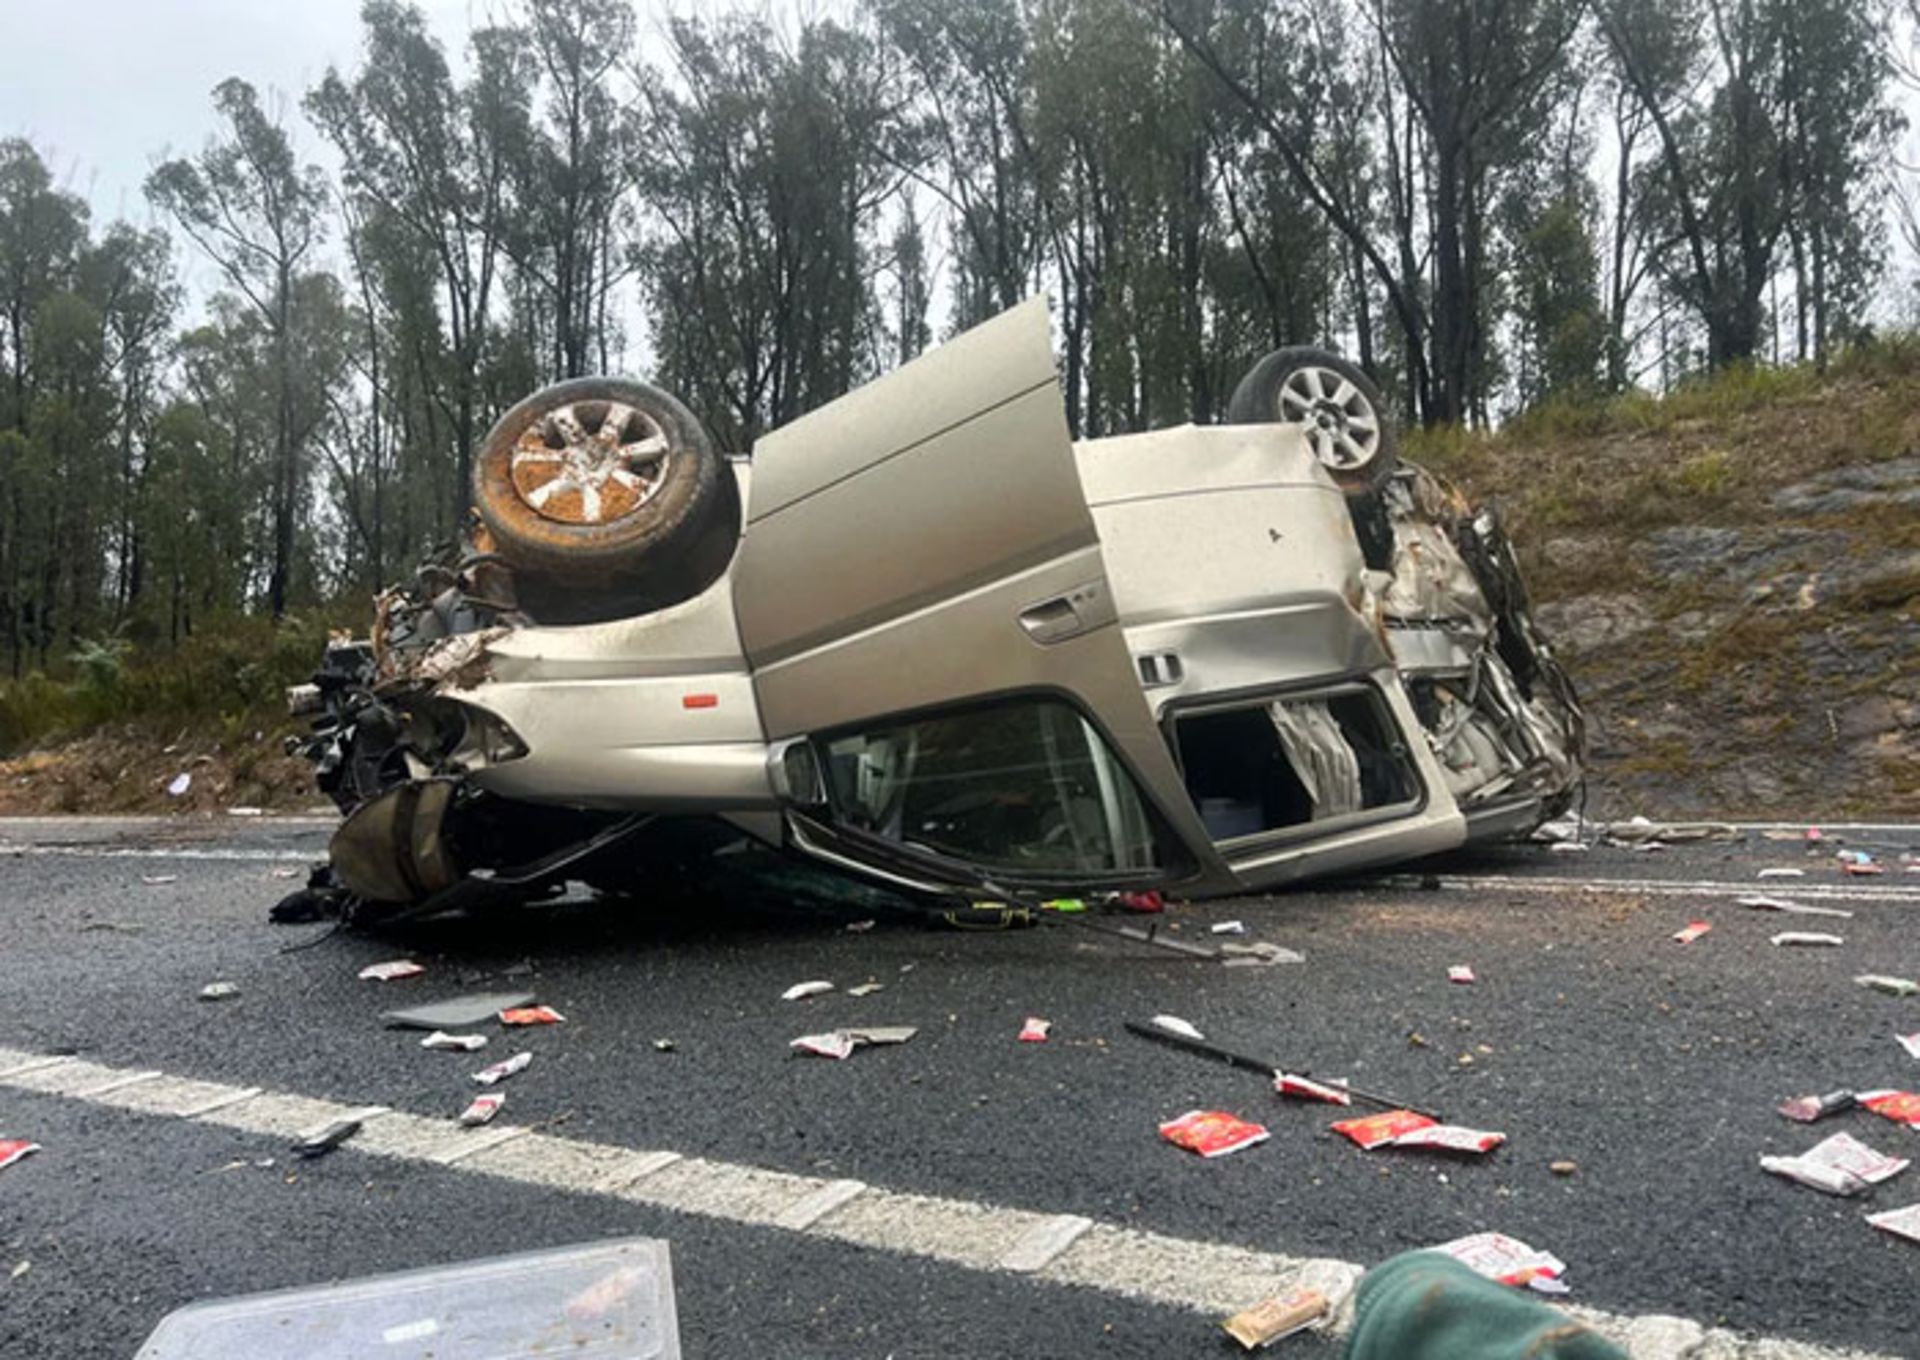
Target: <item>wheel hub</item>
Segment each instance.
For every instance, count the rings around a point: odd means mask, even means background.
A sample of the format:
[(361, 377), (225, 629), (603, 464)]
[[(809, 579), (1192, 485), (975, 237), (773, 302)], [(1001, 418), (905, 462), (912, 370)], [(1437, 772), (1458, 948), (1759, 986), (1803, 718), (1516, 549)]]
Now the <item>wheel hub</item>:
[(1331, 369), (1308, 365), (1289, 374), (1278, 392), (1278, 415), (1281, 422), (1301, 429), (1316, 459), (1334, 470), (1355, 470), (1371, 463), (1380, 449), (1380, 423), (1370, 400), (1350, 379)]
[(511, 479), (520, 498), (543, 518), (569, 525), (598, 525), (621, 519), (648, 503), (664, 482), (670, 451), (665, 431), (648, 413), (618, 401), (582, 401), (559, 407), (534, 422), (518, 439), (511, 460)]

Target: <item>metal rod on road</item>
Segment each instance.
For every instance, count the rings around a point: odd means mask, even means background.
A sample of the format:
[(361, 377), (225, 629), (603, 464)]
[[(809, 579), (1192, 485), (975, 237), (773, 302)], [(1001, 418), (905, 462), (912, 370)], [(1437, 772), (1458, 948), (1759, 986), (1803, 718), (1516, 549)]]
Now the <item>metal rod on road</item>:
[[(1196, 1039), (1155, 1025), (1129, 1021), (1123, 1022), (1126, 1029), (1139, 1036), (1225, 1062), (1230, 1066), (1260, 1073), (1269, 1077), (1277, 1077), (1285, 1069), (1279, 1065), (1238, 1053), (1203, 1039)], [(1370, 1092), (1345, 1084), (1342, 1088), (1355, 1099), (1390, 1109), (1404, 1109), (1437, 1120), (1441, 1118), (1439, 1114), (1381, 1094)], [(1312, 1076), (1309, 1071), (1301, 1070), (1299, 1076)]]

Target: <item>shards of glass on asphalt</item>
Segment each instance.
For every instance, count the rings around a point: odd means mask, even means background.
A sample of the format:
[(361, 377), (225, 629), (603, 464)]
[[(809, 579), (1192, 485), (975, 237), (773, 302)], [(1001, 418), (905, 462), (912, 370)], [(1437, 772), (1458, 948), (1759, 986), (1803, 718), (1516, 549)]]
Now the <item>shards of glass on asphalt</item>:
[(905, 1026), (868, 1027), (848, 1028), (816, 1034), (804, 1035), (790, 1041), (790, 1047), (799, 1052), (832, 1059), (846, 1059), (859, 1047), (902, 1044), (914, 1037), (918, 1028)]
[(0, 1170), (3, 1170), (33, 1153), (42, 1150), (40, 1145), (24, 1139), (0, 1139)]
[(500, 1062), (491, 1065), (472, 1075), (472, 1079), (479, 1084), (491, 1086), (526, 1069), (532, 1062), (533, 1056), (531, 1052), (522, 1051)]
[(1683, 944), (1690, 944), (1711, 930), (1712, 926), (1710, 922), (1697, 920), (1690, 923), (1672, 936), (1673, 941)]
[(799, 1000), (833, 991), (835, 986), (831, 981), (821, 980), (813, 980), (795, 984), (784, 991), (781, 999), (787, 1001)]
[(1319, 1290), (1302, 1288), (1282, 1296), (1270, 1297), (1224, 1320), (1220, 1326), (1247, 1350), (1260, 1349), (1312, 1326), (1328, 1315), (1331, 1301)]
[(505, 1093), (484, 1093), (475, 1097), (472, 1101), (458, 1117), (458, 1121), (462, 1126), (473, 1127), (482, 1125), (492, 1120), (503, 1106), (506, 1098)]
[(361, 980), (391, 981), (421, 975), (427, 970), (415, 961), (402, 959), (388, 961), (367, 965), (358, 972), (357, 977)]
[(1885, 1156), (1848, 1134), (1840, 1133), (1826, 1139), (1807, 1152), (1797, 1156), (1763, 1156), (1758, 1160), (1763, 1170), (1829, 1194), (1847, 1196), (1858, 1194), (1907, 1168), (1910, 1160)]
[(1567, 1269), (1566, 1264), (1550, 1253), (1536, 1250), (1524, 1242), (1496, 1232), (1483, 1232), (1442, 1244), (1434, 1249), (1452, 1257), (1484, 1277), (1509, 1286), (1523, 1286), (1542, 1293), (1563, 1294), (1569, 1292), (1560, 1279)]
[(1158, 1132), (1163, 1139), (1206, 1158), (1222, 1156), (1267, 1140), (1270, 1135), (1264, 1126), (1223, 1111), (1193, 1110), (1159, 1125)]

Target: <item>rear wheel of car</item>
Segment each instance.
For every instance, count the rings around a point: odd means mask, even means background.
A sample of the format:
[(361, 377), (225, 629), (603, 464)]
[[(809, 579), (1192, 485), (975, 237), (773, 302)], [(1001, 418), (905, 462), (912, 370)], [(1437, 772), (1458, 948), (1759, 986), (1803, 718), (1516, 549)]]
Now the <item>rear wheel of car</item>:
[(698, 420), (672, 395), (639, 381), (585, 378), (553, 384), (531, 395), (503, 415), (484, 440), (474, 471), (474, 501), (499, 553), (518, 568), (563, 584), (608, 585), (674, 571), (677, 559), (701, 551), (708, 536), (725, 526), (724, 466)]
[(1267, 354), (1243, 377), (1228, 401), (1227, 422), (1234, 424), (1274, 423), (1300, 429), (1314, 455), (1344, 487), (1371, 489), (1382, 484), (1397, 463), (1396, 438), (1378, 387), (1356, 366), (1331, 352), (1309, 347), (1289, 347)]

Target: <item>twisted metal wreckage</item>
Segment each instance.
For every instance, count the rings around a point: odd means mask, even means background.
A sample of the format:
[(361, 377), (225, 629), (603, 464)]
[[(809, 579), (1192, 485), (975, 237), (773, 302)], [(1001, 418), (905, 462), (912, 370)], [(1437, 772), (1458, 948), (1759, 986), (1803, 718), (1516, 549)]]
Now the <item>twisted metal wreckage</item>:
[(1311, 349), (1272, 353), (1240, 382), (1224, 424), (1072, 442), (1063, 419), (1043, 300), (1034, 299), (757, 442), (750, 457), (722, 457), (678, 400), (641, 383), (588, 378), (543, 389), (505, 414), (479, 453), (470, 550), (381, 596), (370, 641), (335, 640), (294, 707), (318, 714), (303, 750), (345, 817), (308, 902), (394, 910), (548, 895), (572, 880), (614, 890), (652, 882), (695, 818), (908, 891), (948, 894), (1166, 889), (1192, 895), (1237, 893), (1527, 832), (1570, 806), (1582, 779), (1584, 720), (1571, 684), (1533, 622), (1513, 554), (1496, 517), (1397, 455), (1377, 390), (1345, 360)]

